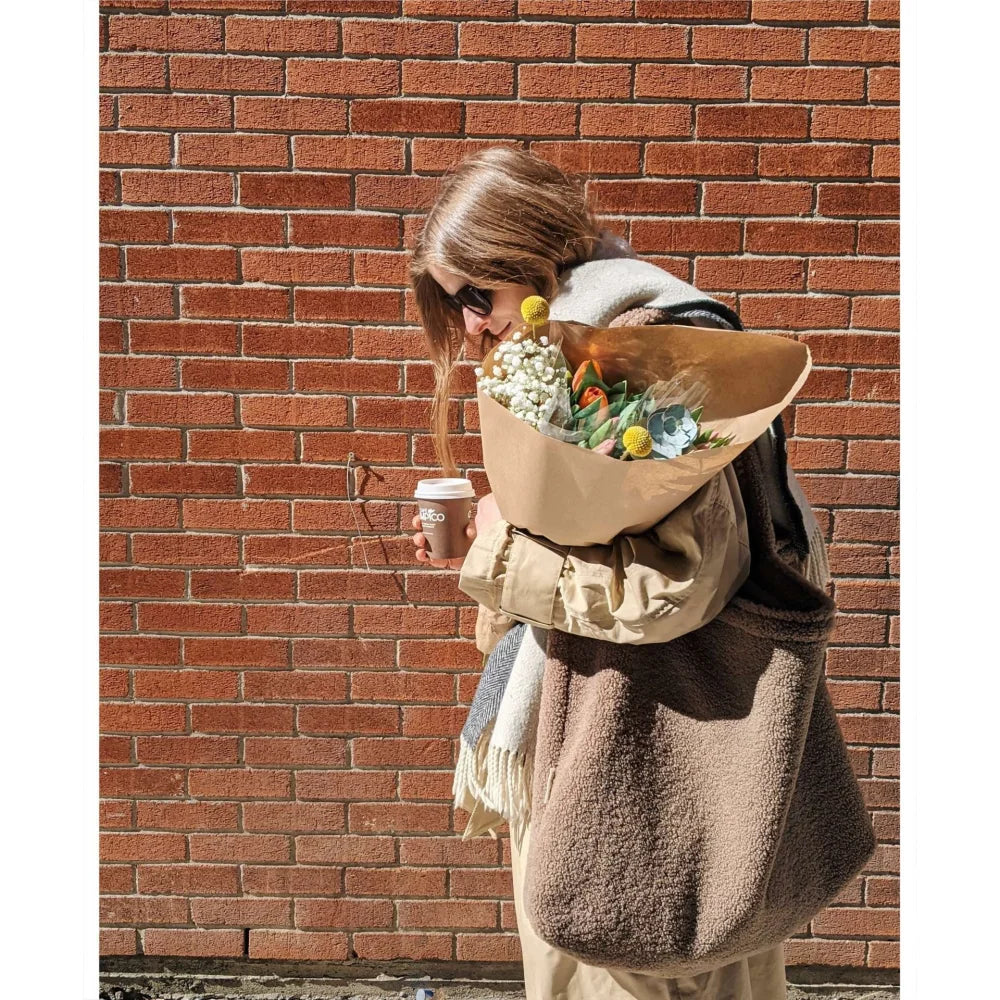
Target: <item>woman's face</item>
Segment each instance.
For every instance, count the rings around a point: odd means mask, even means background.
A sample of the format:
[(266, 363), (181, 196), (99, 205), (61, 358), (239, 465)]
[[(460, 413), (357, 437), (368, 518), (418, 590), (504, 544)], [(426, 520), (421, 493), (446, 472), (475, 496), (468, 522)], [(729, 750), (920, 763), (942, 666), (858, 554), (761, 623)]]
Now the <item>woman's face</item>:
[[(489, 288), (489, 294), (492, 304), (492, 310), (487, 316), (481, 316), (463, 306), (462, 312), (468, 343), (477, 348), (485, 344), (488, 350), (490, 345), (483, 339), (488, 336), (498, 339), (506, 339), (514, 329), (522, 323), (520, 308), (523, 299), (537, 293), (533, 286), (511, 283), (505, 283)], [(445, 293), (453, 295), (467, 283), (466, 279), (449, 271), (430, 265), (427, 270)]]

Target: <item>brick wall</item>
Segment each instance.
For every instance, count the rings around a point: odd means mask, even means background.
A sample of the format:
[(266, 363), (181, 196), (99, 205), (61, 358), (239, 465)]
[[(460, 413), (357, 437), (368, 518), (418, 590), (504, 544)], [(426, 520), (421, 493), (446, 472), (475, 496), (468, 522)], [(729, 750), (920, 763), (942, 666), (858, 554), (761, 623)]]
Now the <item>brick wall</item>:
[[(410, 540), (415, 480), (435, 472), (428, 426), (432, 373), (406, 288), (407, 253), (444, 168), (475, 148), (507, 142), (589, 174), (600, 206), (642, 255), (735, 307), (747, 327), (808, 342), (816, 367), (787, 417), (792, 464), (828, 535), (839, 618), (826, 672), (881, 843), (862, 876), (787, 944), (788, 963), (896, 968), (898, 961), (898, 2), (773, 2), (335, 0), (125, 0), (101, 4), (100, 193), (102, 524), (102, 953), (277, 958), (519, 960), (507, 838), (458, 840), (467, 818), (451, 808), (451, 765), (482, 660), (472, 642), (475, 612), (450, 573), (419, 569)], [(452, 414), (458, 456), (484, 491), (470, 365)]]

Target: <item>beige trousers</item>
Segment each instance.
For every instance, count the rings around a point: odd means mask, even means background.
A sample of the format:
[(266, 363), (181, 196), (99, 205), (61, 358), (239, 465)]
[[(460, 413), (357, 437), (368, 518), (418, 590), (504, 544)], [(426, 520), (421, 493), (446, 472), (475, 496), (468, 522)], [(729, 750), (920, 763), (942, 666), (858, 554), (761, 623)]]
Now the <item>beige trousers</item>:
[(536, 935), (527, 918), (523, 899), (524, 869), (530, 838), (530, 821), (519, 853), (511, 840), (515, 909), (524, 970), (526, 1000), (686, 1000), (786, 1000), (786, 985), (783, 944), (694, 976), (669, 978), (588, 965), (546, 943)]

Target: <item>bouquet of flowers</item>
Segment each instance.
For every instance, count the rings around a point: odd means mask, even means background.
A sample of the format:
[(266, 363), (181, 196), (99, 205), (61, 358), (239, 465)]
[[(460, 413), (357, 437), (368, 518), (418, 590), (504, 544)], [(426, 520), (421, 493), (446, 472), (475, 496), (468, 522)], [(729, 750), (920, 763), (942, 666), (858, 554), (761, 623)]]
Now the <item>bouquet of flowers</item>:
[(604, 328), (548, 320), (548, 304), (538, 295), (522, 302), (523, 325), (489, 352), (476, 370), (484, 465), (501, 513), (509, 523), (562, 545), (604, 544), (620, 533), (641, 533), (656, 524), (755, 440), (797, 393), (812, 366), (807, 346), (780, 337), (686, 326), (655, 326)]
[(477, 367), (478, 385), (485, 393), (502, 403), (516, 416), (537, 427), (544, 434), (617, 459), (672, 459), (693, 450), (721, 447), (731, 443), (733, 436), (702, 428), (699, 422), (704, 408), (705, 386), (700, 382), (691, 382), (682, 375), (630, 392), (627, 378), (608, 386), (604, 381), (600, 362), (590, 358), (583, 360), (572, 375), (563, 353), (545, 334), (536, 340), (533, 334), (535, 322), (547, 320), (547, 304), (541, 296), (531, 296), (522, 303), (522, 315), (533, 330), (530, 335), (515, 330), (510, 341), (498, 346), (492, 375)]

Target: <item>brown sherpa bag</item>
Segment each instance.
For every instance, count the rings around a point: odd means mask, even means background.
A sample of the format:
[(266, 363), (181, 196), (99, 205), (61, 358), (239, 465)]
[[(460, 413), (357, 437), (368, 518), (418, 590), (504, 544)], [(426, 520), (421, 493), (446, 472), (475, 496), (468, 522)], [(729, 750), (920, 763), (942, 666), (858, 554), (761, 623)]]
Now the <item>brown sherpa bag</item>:
[(778, 556), (760, 461), (752, 447), (734, 461), (746, 508), (751, 549), (751, 576), (716, 619), (667, 643), (624, 645), (550, 630), (534, 759), (530, 840), (525, 879), (525, 911), (539, 938), (589, 964), (667, 976), (693, 975), (776, 944), (797, 931), (839, 894), (875, 852), (875, 835), (825, 683), (823, 663), (836, 609), (831, 598)]

